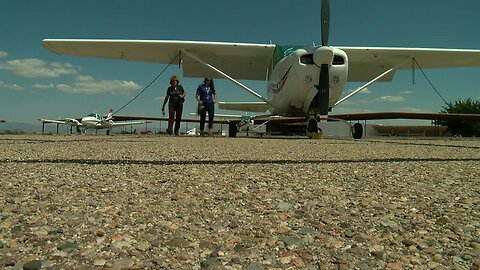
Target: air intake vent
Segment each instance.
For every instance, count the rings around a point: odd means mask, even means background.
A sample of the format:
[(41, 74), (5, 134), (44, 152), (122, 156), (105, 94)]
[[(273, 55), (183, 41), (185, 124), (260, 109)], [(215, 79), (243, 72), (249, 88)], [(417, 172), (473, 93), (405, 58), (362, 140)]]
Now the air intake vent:
[(313, 55), (314, 54), (309, 54), (301, 56), (300, 61), (303, 64), (309, 65), (313, 65), (314, 64)]
[(345, 63), (345, 61), (343, 57), (339, 55), (335, 55), (333, 61), (332, 65), (344, 65)]

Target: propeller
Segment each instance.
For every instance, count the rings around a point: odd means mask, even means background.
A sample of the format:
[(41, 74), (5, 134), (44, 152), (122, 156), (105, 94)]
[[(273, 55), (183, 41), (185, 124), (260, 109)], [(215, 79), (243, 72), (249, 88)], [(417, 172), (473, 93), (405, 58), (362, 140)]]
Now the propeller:
[(322, 42), (322, 46), (328, 46), (329, 29), (330, 13), (329, 2), (328, 0), (324, 0), (322, 1), (321, 12), (321, 32)]
[(330, 11), (329, 4), (329, 0), (323, 0), (321, 7), (321, 31), (322, 47), (317, 48), (314, 54), (314, 61), (320, 68), (319, 84), (315, 86), (318, 92), (317, 98), (318, 112), (320, 115), (320, 120), (325, 120), (328, 114), (329, 98), (329, 66), (333, 58), (333, 53), (332, 49), (328, 45), (329, 31)]

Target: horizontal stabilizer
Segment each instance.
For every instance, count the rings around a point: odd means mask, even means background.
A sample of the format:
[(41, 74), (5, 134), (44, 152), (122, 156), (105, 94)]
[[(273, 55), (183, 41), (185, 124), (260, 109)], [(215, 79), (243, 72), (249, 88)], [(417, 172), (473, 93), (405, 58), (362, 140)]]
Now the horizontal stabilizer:
[(231, 110), (243, 111), (252, 112), (266, 112), (268, 109), (268, 105), (264, 102), (219, 102), (219, 107), (220, 109)]

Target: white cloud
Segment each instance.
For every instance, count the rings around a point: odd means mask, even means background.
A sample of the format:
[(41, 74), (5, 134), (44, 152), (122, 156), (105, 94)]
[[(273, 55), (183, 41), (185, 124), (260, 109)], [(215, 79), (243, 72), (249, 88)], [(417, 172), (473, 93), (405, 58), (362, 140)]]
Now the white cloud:
[(405, 102), (405, 98), (401, 96), (382, 96), (374, 99), (366, 98), (365, 98), (353, 100), (347, 100), (344, 102), (342, 102), (342, 105), (347, 105), (349, 106), (354, 104), (358, 105), (363, 104), (382, 103), (398, 103)]
[(85, 93), (90, 94), (105, 93), (124, 94), (128, 95), (132, 92), (137, 91), (142, 88), (141, 86), (132, 81), (110, 80), (96, 80), (95, 77), (82, 75), (83, 76), (77, 76), (76, 81), (72, 84), (57, 84), (56, 88), (64, 92), (69, 93)]
[[(367, 88), (362, 89), (360, 92), (356, 93), (358, 94), (369, 94), (373, 93)], [(357, 89), (352, 89), (347, 92), (351, 93)]]
[(346, 108), (334, 108), (334, 111), (330, 114), (346, 114), (363, 113), (367, 113), (372, 112), (371, 110), (363, 108), (352, 108), (354, 107), (348, 108), (348, 107)]
[(368, 94), (373, 93), (367, 88), (365, 88), (358, 93), (360, 94)]
[(9, 70), (18, 75), (23, 77), (32, 78), (49, 78), (58, 77), (62, 75), (69, 75), (78, 73), (74, 66), (68, 63), (60, 63), (56, 62), (50, 63), (40, 59), (30, 58), (25, 59), (21, 59), (11, 60), (0, 64), (0, 69)]
[(396, 109), (397, 111), (408, 112), (423, 112), (432, 113), (432, 111), (428, 111), (422, 108), (410, 107), (401, 107)]
[(405, 95), (409, 95), (413, 94), (413, 91), (407, 90), (405, 91), (400, 92), (400, 94)]
[(24, 88), (16, 84), (12, 84), (4, 83), (6, 82), (0, 80), (0, 89), (18, 90), (23, 90)]
[(35, 84), (34, 83), (33, 88), (40, 89), (48, 89), (53, 88), (56, 86), (52, 83), (48, 84), (37, 84), (39, 83)]
[(406, 99), (400, 96), (382, 96), (376, 99), (377, 102), (396, 103), (404, 102), (405, 100)]
[(0, 51), (0, 58), (3, 58), (8, 56), (8, 53), (4, 51)]

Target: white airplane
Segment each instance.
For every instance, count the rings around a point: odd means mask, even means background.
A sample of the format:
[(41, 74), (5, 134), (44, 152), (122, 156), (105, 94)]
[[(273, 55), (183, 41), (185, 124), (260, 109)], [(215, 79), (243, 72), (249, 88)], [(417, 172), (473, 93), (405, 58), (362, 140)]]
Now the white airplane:
[[(272, 115), (283, 116), (301, 116), (306, 122), (308, 131), (313, 133), (318, 131), (318, 121), (326, 121), (329, 113), (334, 107), (375, 82), (392, 81), (395, 71), (412, 69), (417, 62), (423, 69), (430, 68), (480, 66), (480, 50), (417, 48), (357, 47), (336, 47), (328, 45), (330, 14), (329, 0), (323, 0), (321, 11), (321, 46), (286, 46), (270, 44), (233, 43), (225, 42), (176, 41), (160, 40), (111, 40), (79, 39), (43, 39), (42, 45), (53, 52), (60, 54), (171, 64), (176, 60), (183, 65), (183, 77), (214, 77), (227, 79), (258, 98), (261, 102), (252, 102), (218, 103), (221, 109), (264, 112), (269, 110)], [(251, 80), (267, 80), (267, 98), (261, 95), (238, 81), (242, 79)], [(341, 98), (344, 87), (347, 82), (366, 82), (361, 87)], [(358, 123), (353, 126), (353, 138), (361, 138), (363, 131), (362, 125)]]
[(79, 133), (80, 127), (84, 127), (84, 133), (88, 129), (107, 129), (106, 134), (109, 135), (113, 127), (146, 124), (148, 121), (124, 122), (113, 122), (113, 111), (111, 108), (106, 118), (96, 113), (92, 113), (80, 119), (70, 118), (65, 118), (56, 120), (44, 119), (38, 119), (43, 123), (53, 123), (69, 125), (70, 127), (70, 132), (72, 132), (72, 128), (76, 127)]

